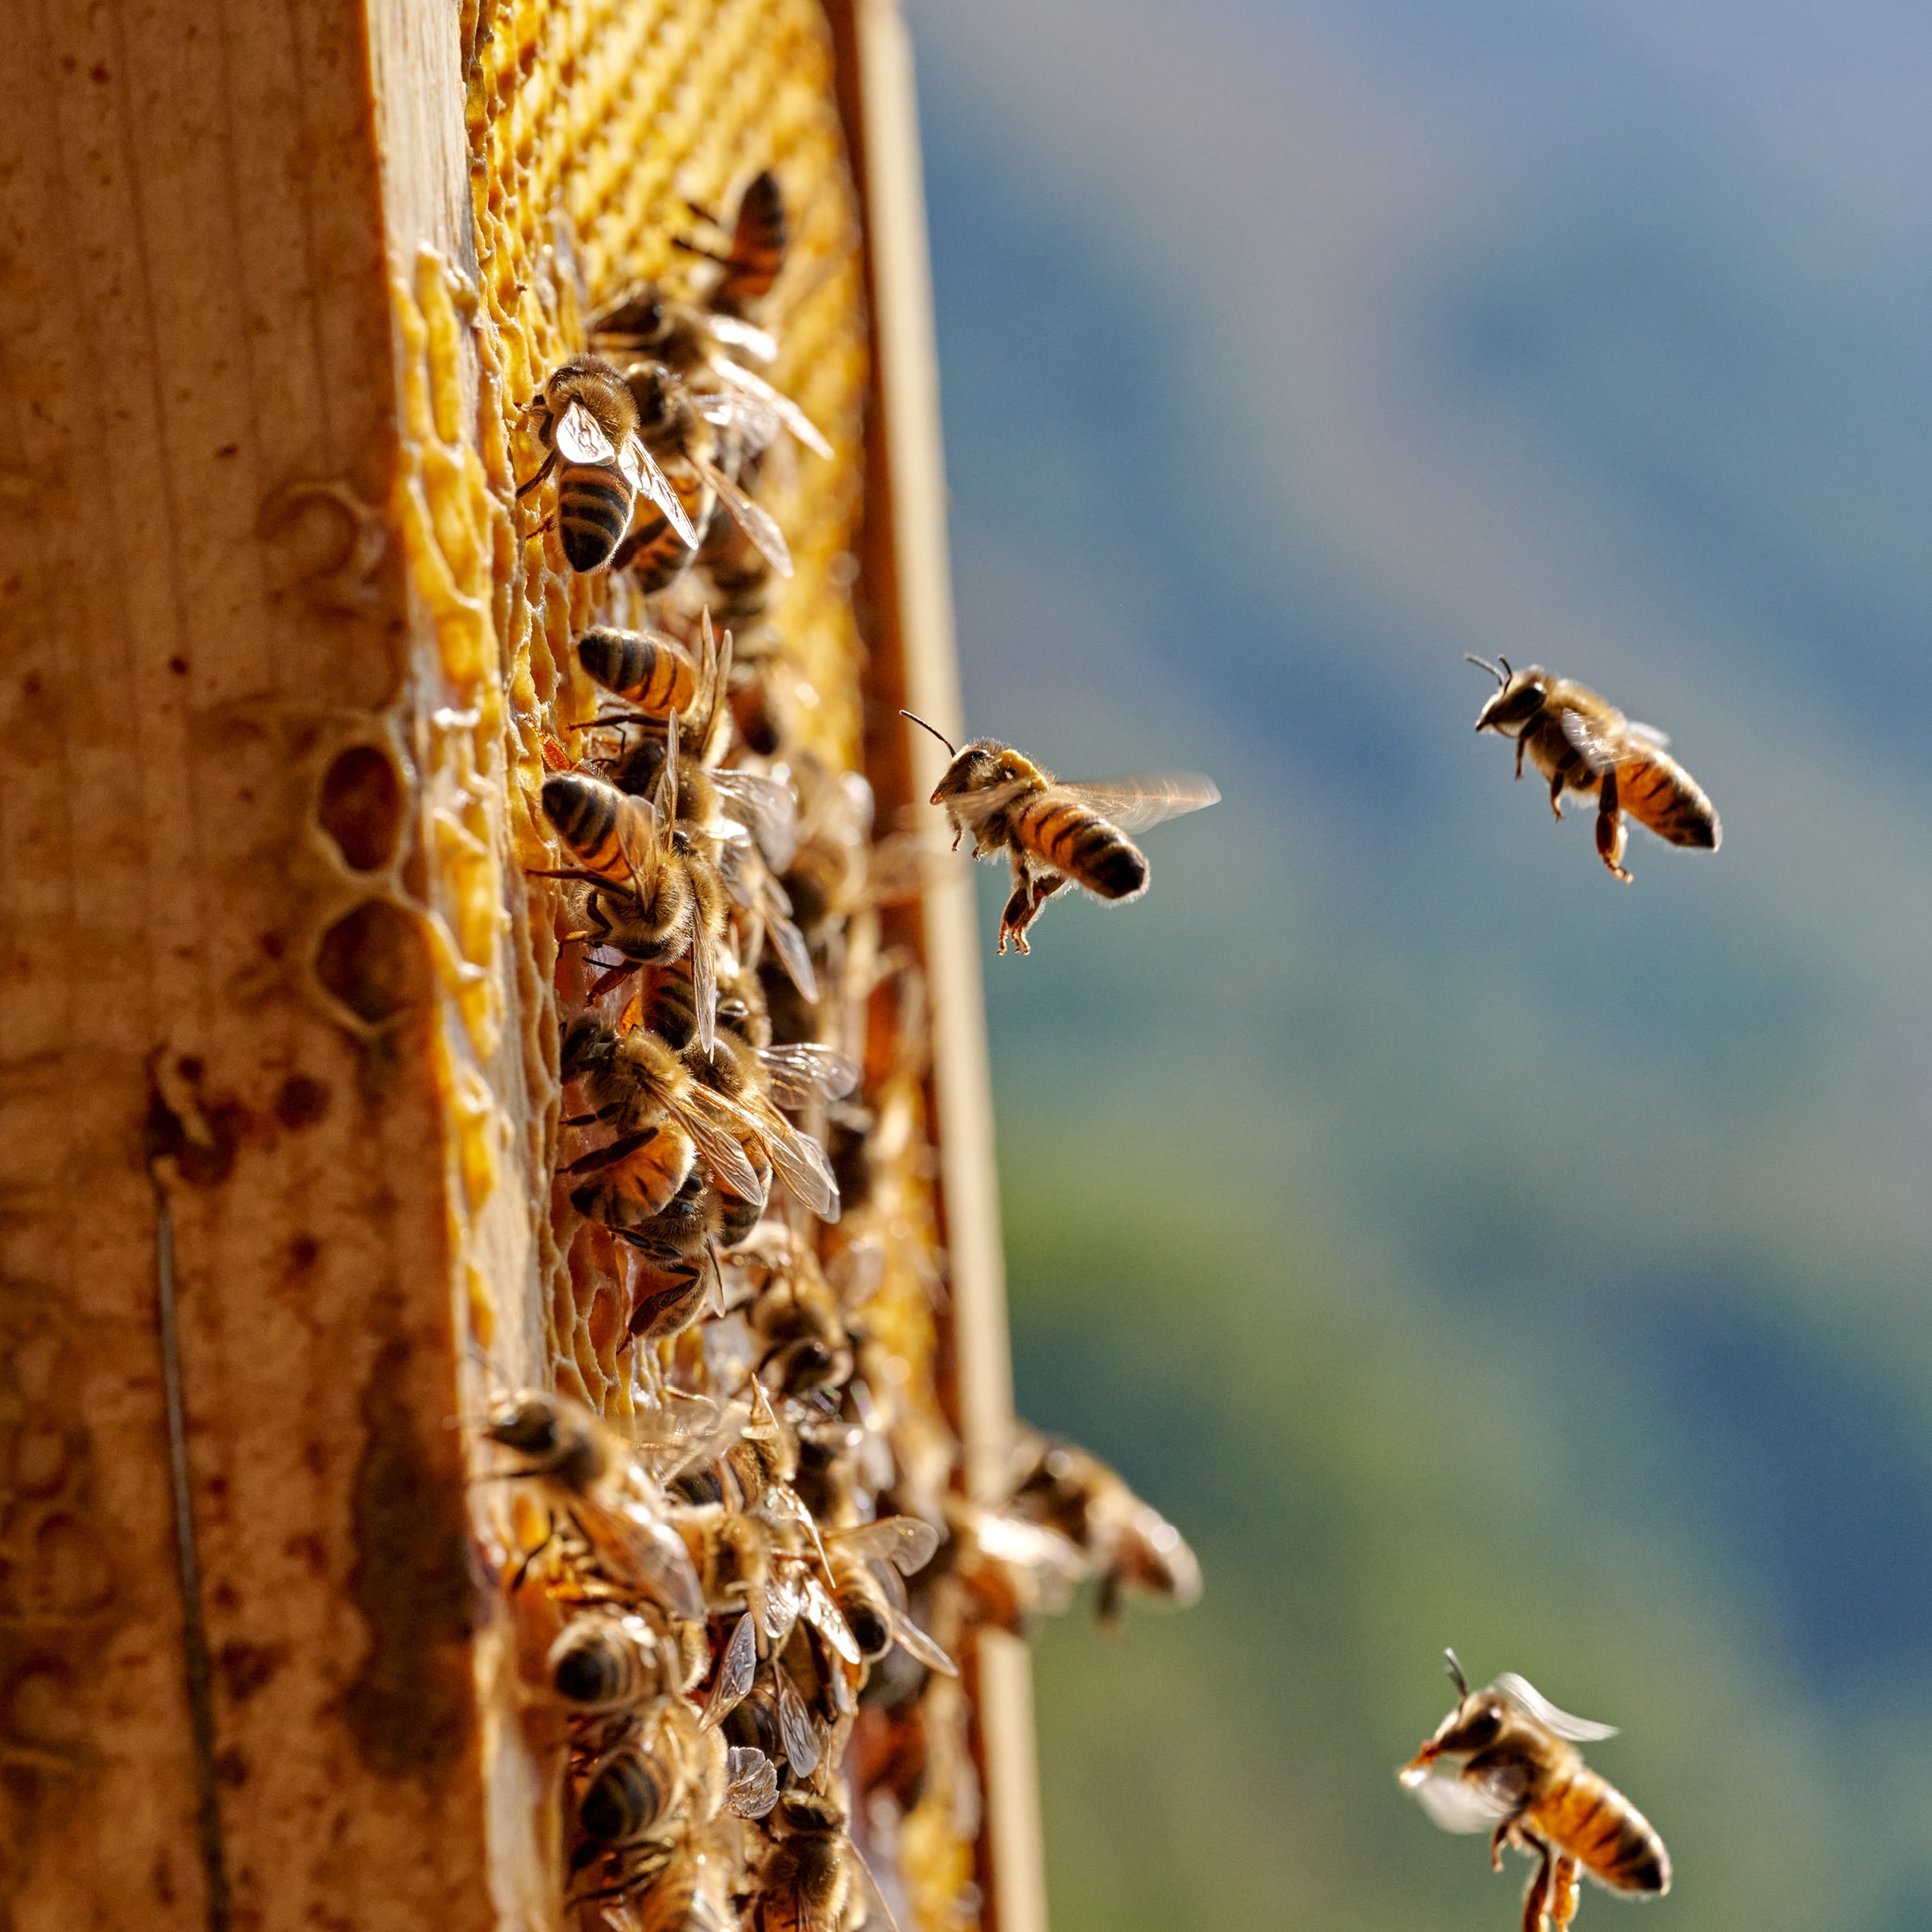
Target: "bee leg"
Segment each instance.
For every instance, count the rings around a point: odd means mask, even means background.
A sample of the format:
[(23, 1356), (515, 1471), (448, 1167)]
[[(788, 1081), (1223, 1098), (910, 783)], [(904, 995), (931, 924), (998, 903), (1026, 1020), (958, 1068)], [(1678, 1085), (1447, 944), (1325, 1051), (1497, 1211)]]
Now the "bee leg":
[(1595, 829), (1595, 843), (1600, 855), (1614, 876), (1625, 883), (1631, 882), (1631, 875), (1620, 864), (1627, 836), (1619, 807), (1617, 777), (1614, 768), (1605, 774), (1600, 789), (1599, 811)]
[(1552, 1853), (1548, 1845), (1533, 1840), (1539, 1855), (1539, 1864), (1526, 1893), (1522, 1932), (1542, 1932), (1546, 1905), (1549, 1900), (1552, 1874)]
[(1515, 778), (1519, 782), (1523, 774), (1523, 763), (1527, 741), (1526, 735), (1519, 735), (1516, 741)]
[(1551, 807), (1554, 816), (1560, 822), (1563, 817), (1560, 801), (1565, 784), (1561, 773), (1551, 779)]
[(1580, 1877), (1577, 1861), (1566, 1854), (1555, 1858), (1548, 1889), (1546, 1911), (1551, 1932), (1567, 1932), (1574, 1918), (1579, 1903)]
[(555, 467), (557, 459), (556, 450), (552, 448), (546, 452), (544, 461), (531, 478), (518, 487), (517, 495), (518, 500), (538, 487), (550, 474)]

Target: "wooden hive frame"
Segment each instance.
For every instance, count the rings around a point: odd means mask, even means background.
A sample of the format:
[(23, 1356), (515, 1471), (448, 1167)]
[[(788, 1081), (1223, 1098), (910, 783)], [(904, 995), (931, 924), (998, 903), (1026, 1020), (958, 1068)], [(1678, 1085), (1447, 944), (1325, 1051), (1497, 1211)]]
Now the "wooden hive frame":
[[(517, 533), (509, 416), (578, 328), (571, 249), (591, 287), (668, 269), (685, 194), (715, 198), (748, 164), (775, 158), (808, 177), (807, 244), (833, 263), (795, 321), (778, 377), (833, 433), (839, 459), (797, 505), (796, 634), (826, 756), (863, 763), (888, 809), (916, 796), (896, 704), (957, 723), (909, 51), (890, 0), (571, 0), (565, 6), (29, 0), (6, 41), (0, 242), (6, 752), (0, 768), (0, 1410), (7, 1483), (0, 1523), (0, 1897), (19, 1926), (548, 1926), (556, 1917), (554, 1810), (520, 1721), (511, 1636), (478, 1568), (473, 1472), (454, 1419), (497, 1381), (562, 1381), (608, 1401), (612, 1337), (546, 1214), (557, 1131), (552, 937), (522, 886), (541, 728), (588, 709), (567, 648), (598, 595)], [(932, 1198), (952, 1263), (947, 1395), (976, 1492), (998, 1490), (1011, 1409), (970, 893), (953, 884), (902, 918), (932, 987), (933, 1068), (923, 1094), (942, 1163)], [(1043, 1924), (1024, 1650), (989, 1632), (970, 1672), (988, 1809), (976, 1856), (988, 1916), (1005, 1932)], [(857, 542), (867, 684), (838, 559)], [(864, 224), (837, 186), (850, 145)]]

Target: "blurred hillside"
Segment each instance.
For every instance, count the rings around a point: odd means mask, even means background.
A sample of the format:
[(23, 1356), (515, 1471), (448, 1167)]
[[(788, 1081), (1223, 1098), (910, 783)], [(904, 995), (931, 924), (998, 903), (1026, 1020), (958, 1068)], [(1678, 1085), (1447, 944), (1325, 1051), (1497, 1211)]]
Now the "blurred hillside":
[[(1057, 1932), (1259, 1920), (1327, 1929), (1511, 1926), (1520, 1881), (1427, 1824), (1391, 1772), (1446, 1708), (1443, 1643), (1484, 1677), (1509, 1667), (1627, 1734), (1592, 1753), (1666, 1832), (1679, 1875), (1659, 1924), (1894, 1932), (1932, 1923), (1932, 876), (1925, 862), (1932, 365), (1922, 341), (1932, 281), (1932, 20), (1890, 5), (1541, 6), (1057, 0), (919, 3), (918, 35), (968, 718), (1075, 776), (1193, 763), (1222, 784), (1220, 808), (1149, 835), (1154, 892), (1129, 911), (1055, 902), (1030, 961), (988, 960), (1021, 1405), (1111, 1457), (1197, 1542), (1210, 1588), (1193, 1614), (1133, 1617), (1116, 1643), (1068, 1623), (1039, 1643), (1043, 1764)], [(1628, 890), (1470, 724), (1488, 685), (1462, 652), (1551, 663), (1667, 729), (1725, 816), (1715, 860), (1633, 834)]]

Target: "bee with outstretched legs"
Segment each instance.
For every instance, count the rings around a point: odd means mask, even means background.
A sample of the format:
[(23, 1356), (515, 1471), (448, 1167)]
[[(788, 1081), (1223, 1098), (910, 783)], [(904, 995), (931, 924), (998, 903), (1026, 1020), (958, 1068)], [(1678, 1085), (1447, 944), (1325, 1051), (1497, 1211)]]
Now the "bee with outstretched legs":
[(1509, 1845), (1538, 1861), (1526, 1900), (1523, 1932), (1564, 1932), (1576, 1910), (1580, 1871), (1615, 1892), (1661, 1895), (1670, 1887), (1670, 1862), (1661, 1837), (1631, 1803), (1583, 1761), (1574, 1744), (1614, 1736), (1616, 1728), (1572, 1717), (1553, 1706), (1521, 1677), (1506, 1672), (1484, 1690), (1471, 1692), (1454, 1651), (1449, 1651), (1448, 1670), (1458, 1695), (1457, 1705), (1399, 1775), (1438, 1824), (1454, 1833), (1490, 1832), (1492, 1863), (1500, 1871), (1502, 1849)]
[(903, 715), (940, 740), (953, 759), (929, 800), (946, 811), (959, 839), (971, 833), (975, 856), (992, 860), (1004, 851), (1012, 864), (1015, 887), (1002, 915), (997, 951), (1004, 955), (1010, 939), (1022, 954), (1030, 951), (1026, 932), (1047, 899), (1070, 882), (1104, 901), (1128, 901), (1145, 891), (1149, 875), (1145, 859), (1126, 834), (1218, 801), (1219, 789), (1203, 776), (1181, 774), (1099, 784), (1063, 784), (1011, 748), (991, 739), (975, 740), (957, 751), (937, 729), (908, 712)]
[(628, 528), (638, 494), (647, 495), (696, 549), (698, 537), (674, 490), (639, 438), (637, 407), (620, 371), (598, 356), (585, 355), (570, 359), (554, 371), (528, 409), (532, 432), (545, 452), (542, 465), (517, 491), (520, 500), (555, 471), (557, 478), (557, 525), (565, 556), (572, 569), (588, 573), (608, 564)]
[(1534, 666), (1514, 672), (1504, 659), (1494, 664), (1472, 656), (1466, 659), (1496, 678), (1499, 687), (1478, 714), (1476, 731), (1492, 730), (1516, 741), (1516, 777), (1521, 779), (1525, 751), (1549, 785), (1552, 812), (1560, 821), (1562, 795), (1567, 790), (1596, 801), (1595, 849), (1612, 875), (1626, 884), (1631, 876), (1621, 863), (1627, 838), (1622, 815), (1627, 812), (1665, 840), (1677, 845), (1716, 851), (1721, 842), (1721, 825), (1712, 801), (1683, 766), (1668, 754), (1666, 735), (1631, 721), (1591, 689)]

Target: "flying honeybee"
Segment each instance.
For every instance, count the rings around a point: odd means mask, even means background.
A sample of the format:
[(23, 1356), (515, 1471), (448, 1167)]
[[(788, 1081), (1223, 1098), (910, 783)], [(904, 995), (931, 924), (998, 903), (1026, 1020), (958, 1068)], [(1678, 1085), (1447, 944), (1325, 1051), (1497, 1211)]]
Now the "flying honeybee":
[(1448, 1653), (1448, 1670), (1458, 1695), (1458, 1704), (1399, 1776), (1439, 1826), (1457, 1833), (1491, 1832), (1492, 1864), (1500, 1870), (1503, 1846), (1510, 1845), (1539, 1861), (1525, 1901), (1524, 1932), (1564, 1932), (1576, 1911), (1579, 1872), (1619, 1892), (1661, 1894), (1670, 1887), (1670, 1862), (1661, 1837), (1631, 1802), (1583, 1762), (1573, 1743), (1614, 1736), (1616, 1728), (1575, 1718), (1555, 1708), (1520, 1676), (1506, 1672), (1485, 1689), (1471, 1693), (1453, 1650)]
[(944, 808), (955, 829), (954, 846), (970, 832), (976, 856), (992, 860), (1004, 850), (1012, 864), (1015, 887), (1002, 915), (997, 951), (1004, 955), (1010, 939), (1022, 954), (1030, 951), (1026, 932), (1047, 898), (1069, 882), (1106, 901), (1132, 900), (1145, 890), (1149, 876), (1146, 860), (1126, 833), (1216, 803), (1220, 790), (1205, 776), (1180, 774), (1099, 784), (1061, 783), (1013, 748), (988, 738), (973, 741), (958, 751), (935, 728), (907, 712), (905, 716), (940, 740), (953, 759), (929, 800)]
[[(674, 238), (673, 246), (717, 264), (722, 272), (705, 291), (705, 304), (717, 313), (741, 317), (770, 293), (783, 269), (787, 239), (787, 224), (782, 190), (776, 176), (769, 169), (754, 176), (742, 192), (731, 224), (728, 251), (721, 253), (683, 238)], [(727, 225), (694, 203), (693, 211), (720, 230)]]
[(1716, 851), (1722, 830), (1716, 808), (1686, 770), (1667, 753), (1668, 737), (1649, 726), (1633, 723), (1593, 691), (1532, 665), (1520, 671), (1469, 656), (1468, 660), (1491, 673), (1500, 687), (1479, 711), (1476, 731), (1492, 730), (1516, 742), (1516, 776), (1521, 778), (1525, 751), (1549, 784), (1552, 811), (1560, 820), (1562, 794), (1567, 790), (1598, 800), (1594, 842), (1606, 866), (1622, 882), (1631, 877), (1621, 863), (1626, 838), (1623, 815), (1626, 812), (1671, 844)]
[(651, 1596), (674, 1619), (692, 1622), (705, 1616), (702, 1592), (684, 1542), (669, 1522), (660, 1492), (646, 1477), (630, 1448), (590, 1411), (556, 1394), (530, 1390), (505, 1398), (491, 1412), (483, 1434), (518, 1456), (520, 1465), (505, 1476), (532, 1481), (552, 1511), (554, 1542), (559, 1519), (582, 1553), (582, 1567), (618, 1590), (637, 1590)]
[(620, 371), (598, 356), (582, 355), (558, 365), (529, 407), (532, 429), (546, 454), (536, 472), (518, 488), (519, 499), (557, 471), (557, 530), (567, 560), (579, 572), (594, 571), (608, 562), (630, 523), (637, 495), (646, 494), (695, 550), (697, 539), (682, 502), (639, 437), (637, 407)]

